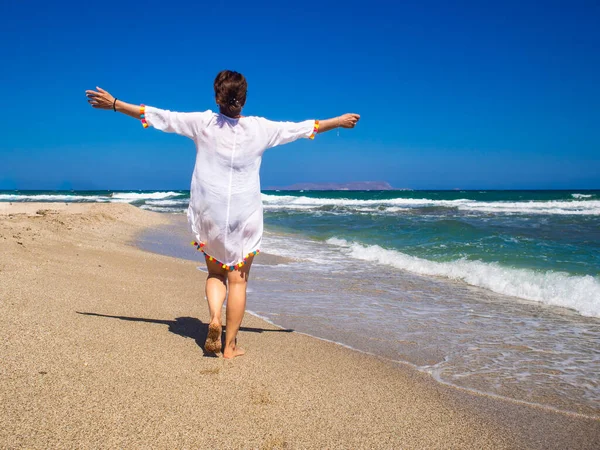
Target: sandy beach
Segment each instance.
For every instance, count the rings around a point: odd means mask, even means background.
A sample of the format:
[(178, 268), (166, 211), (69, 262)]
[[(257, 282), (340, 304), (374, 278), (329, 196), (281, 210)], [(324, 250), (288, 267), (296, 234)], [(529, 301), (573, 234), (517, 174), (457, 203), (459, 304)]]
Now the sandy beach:
[(198, 263), (142, 251), (131, 244), (139, 231), (167, 223), (168, 217), (126, 204), (0, 203), (0, 448), (386, 448), (600, 448), (600, 421), (474, 394), (437, 383), (432, 378), (409, 367), (274, 326), (249, 314), (244, 318), (239, 339), (248, 354), (232, 361), (204, 354), (202, 347), (206, 336), (207, 312), (203, 293), (205, 274), (197, 270)]

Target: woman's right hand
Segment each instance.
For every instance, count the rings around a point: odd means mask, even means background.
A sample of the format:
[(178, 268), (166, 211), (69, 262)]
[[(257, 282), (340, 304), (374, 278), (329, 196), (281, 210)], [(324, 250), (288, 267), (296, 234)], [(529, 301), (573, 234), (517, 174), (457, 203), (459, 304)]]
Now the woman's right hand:
[(353, 113), (348, 113), (341, 116), (335, 117), (330, 119), (320, 120), (319, 123), (318, 133), (323, 133), (332, 130), (336, 128), (354, 128), (359, 120), (361, 115)]
[(353, 113), (348, 113), (343, 115), (338, 118), (339, 123), (338, 126), (342, 128), (354, 128), (359, 120), (361, 115)]

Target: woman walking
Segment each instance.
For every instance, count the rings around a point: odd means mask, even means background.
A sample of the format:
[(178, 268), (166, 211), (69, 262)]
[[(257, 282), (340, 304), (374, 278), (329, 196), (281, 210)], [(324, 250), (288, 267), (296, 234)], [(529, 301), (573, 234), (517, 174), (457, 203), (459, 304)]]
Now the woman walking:
[(221, 311), (229, 288), (226, 310), (226, 334), (223, 356), (227, 358), (243, 355), (245, 351), (236, 344), (236, 337), (245, 312), (247, 283), (254, 256), (259, 252), (263, 230), (263, 212), (260, 189), (259, 171), (263, 153), (266, 149), (304, 138), (314, 139), (315, 135), (338, 127), (353, 128), (361, 117), (357, 114), (347, 114), (327, 120), (308, 120), (301, 122), (275, 122), (259, 117), (241, 115), (246, 100), (247, 82), (242, 74), (226, 70), (219, 73), (214, 82), (215, 97), (220, 113), (210, 111), (187, 113), (174, 112), (146, 106), (126, 103), (100, 88), (86, 91), (88, 101), (94, 108), (112, 110), (139, 119), (145, 128), (151, 126), (162, 131), (180, 134), (193, 140), (197, 148), (195, 166), (191, 183), (188, 220), (195, 239), (194, 246), (204, 253), (209, 275), (205, 285), (210, 319), (205, 351), (221, 352)]

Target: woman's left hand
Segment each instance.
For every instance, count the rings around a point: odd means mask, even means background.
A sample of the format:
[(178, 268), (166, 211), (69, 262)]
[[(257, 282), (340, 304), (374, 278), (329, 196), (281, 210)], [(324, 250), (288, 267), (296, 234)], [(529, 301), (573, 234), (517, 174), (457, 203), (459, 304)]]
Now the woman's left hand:
[(97, 91), (91, 90), (86, 90), (86, 95), (88, 98), (88, 102), (92, 107), (100, 109), (113, 109), (114, 97), (108, 92), (97, 86)]

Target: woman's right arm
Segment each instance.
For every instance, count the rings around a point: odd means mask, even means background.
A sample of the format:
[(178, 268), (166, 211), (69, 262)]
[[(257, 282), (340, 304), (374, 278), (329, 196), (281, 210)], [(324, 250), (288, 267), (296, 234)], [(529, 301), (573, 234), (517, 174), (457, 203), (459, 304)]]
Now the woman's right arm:
[(361, 115), (353, 113), (348, 113), (341, 116), (329, 119), (319, 120), (319, 124), (318, 133), (323, 133), (332, 130), (336, 128), (354, 128), (359, 120)]
[(341, 116), (329, 119), (319, 120), (308, 120), (301, 122), (278, 122), (272, 121), (262, 118), (260, 120), (266, 133), (266, 144), (265, 148), (270, 148), (291, 142), (303, 137), (313, 139), (316, 133), (323, 133), (339, 127), (344, 128), (354, 128), (360, 118), (359, 114), (348, 113)]

